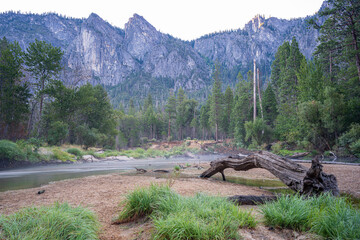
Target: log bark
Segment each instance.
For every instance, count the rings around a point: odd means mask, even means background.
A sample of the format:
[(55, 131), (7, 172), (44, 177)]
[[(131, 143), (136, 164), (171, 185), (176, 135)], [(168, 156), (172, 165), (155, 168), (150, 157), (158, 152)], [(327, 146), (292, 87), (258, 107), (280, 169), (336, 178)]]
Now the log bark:
[(254, 205), (263, 204), (267, 202), (274, 201), (278, 199), (278, 196), (254, 196), (252, 195), (248, 196), (240, 195), (236, 195), (228, 198), (228, 200), (234, 202), (235, 204), (242, 205)]
[(321, 192), (329, 192), (337, 196), (339, 193), (335, 176), (326, 174), (322, 172), (322, 166), (319, 162), (319, 158), (313, 159), (312, 166), (309, 170), (304, 166), (283, 157), (278, 156), (272, 153), (264, 151), (261, 151), (245, 157), (240, 157), (236, 158), (232, 157), (225, 158), (213, 161), (209, 164), (212, 166), (200, 175), (201, 178), (208, 178), (217, 173), (221, 173), (223, 175), (223, 179), (225, 178), (223, 171), (228, 168), (231, 168), (237, 171), (246, 171), (255, 168), (262, 168), (267, 170), (277, 177), (286, 185), (291, 189), (305, 195), (311, 195), (318, 194)]

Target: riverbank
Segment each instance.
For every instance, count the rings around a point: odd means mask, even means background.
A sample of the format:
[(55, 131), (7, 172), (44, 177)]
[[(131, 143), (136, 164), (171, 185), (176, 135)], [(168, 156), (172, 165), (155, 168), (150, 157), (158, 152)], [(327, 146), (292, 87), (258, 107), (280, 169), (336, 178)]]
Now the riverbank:
[[(100, 235), (101, 239), (149, 239), (151, 232), (152, 226), (150, 221), (141, 220), (135, 223), (131, 223), (120, 225), (112, 225), (112, 220), (118, 213), (121, 209), (120, 202), (124, 199), (126, 194), (138, 187), (148, 186), (152, 183), (165, 184), (170, 184), (173, 190), (182, 195), (189, 196), (193, 195), (198, 192), (202, 192), (207, 194), (216, 196), (249, 195), (269, 195), (271, 193), (256, 186), (248, 186), (217, 180), (213, 178), (207, 179), (200, 179), (196, 177), (206, 168), (210, 166), (207, 162), (200, 165), (193, 164), (180, 171), (180, 173), (173, 173), (171, 168), (170, 174), (165, 175), (161, 175), (150, 170), (147, 174), (140, 174), (133, 170), (123, 173), (117, 173), (66, 180), (51, 183), (41, 187), (22, 190), (10, 191), (0, 193), (0, 214), (9, 214), (14, 212), (23, 207), (32, 206), (50, 205), (56, 202), (67, 202), (73, 206), (81, 205), (89, 208), (95, 212), (102, 226)], [(357, 180), (360, 179), (360, 167), (332, 165), (324, 165), (324, 171), (335, 175), (338, 180), (340, 191), (343, 193), (348, 193), (360, 197), (360, 187)], [(243, 229), (239, 230), (246, 239), (300, 239), (306, 239), (311, 238), (305, 233), (301, 233), (290, 230), (270, 230), (261, 223), (255, 230)], [(224, 173), (228, 176), (239, 177), (264, 181), (277, 179), (272, 174), (263, 169), (254, 169), (244, 172), (237, 172), (228, 168)], [(254, 208), (254, 214), (261, 220), (261, 216), (256, 207), (243, 206), (243, 208)], [(42, 194), (37, 193), (42, 190), (46, 191)], [(303, 164), (308, 167), (310, 165)]]

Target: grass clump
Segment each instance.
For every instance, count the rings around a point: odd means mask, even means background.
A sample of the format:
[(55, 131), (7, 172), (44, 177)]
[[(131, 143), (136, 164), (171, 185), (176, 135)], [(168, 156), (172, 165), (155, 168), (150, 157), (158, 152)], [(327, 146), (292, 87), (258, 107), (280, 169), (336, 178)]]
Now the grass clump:
[(148, 188), (140, 188), (129, 194), (124, 202), (124, 208), (118, 218), (118, 222), (125, 222), (134, 220), (140, 217), (149, 216), (153, 221), (155, 228), (153, 239), (237, 239), (240, 237), (237, 232), (239, 227), (255, 227), (256, 221), (250, 212), (241, 211), (240, 209), (224, 198), (207, 196), (203, 194), (198, 194), (193, 197), (183, 197), (173, 192), (169, 186), (164, 186), (152, 185)]
[(21, 161), (26, 159), (26, 157), (25, 153), (21, 150), (17, 144), (8, 140), (0, 140), (0, 160), (12, 160)]
[(62, 204), (56, 203), (52, 206), (32, 207), (23, 209), (9, 216), (0, 215), (0, 239), (7, 239), (11, 240), (20, 239), (26, 240), (61, 239), (75, 240), (98, 239), (99, 224), (93, 212), (87, 209), (80, 207), (73, 208), (67, 204)]
[(313, 197), (306, 199), (298, 195), (288, 196), (281, 196), (276, 202), (268, 203), (261, 208), (261, 210), (265, 217), (266, 224), (277, 227), (294, 229), (303, 231), (308, 230), (328, 239), (360, 239), (360, 212), (352, 207), (346, 198), (334, 197), (328, 194), (325, 194), (318, 197)]
[(264, 215), (265, 219), (267, 225), (280, 227), (281, 228), (289, 228), (299, 230), (307, 230), (310, 226), (308, 220), (311, 215), (311, 210), (309, 207), (309, 203), (302, 198), (301, 196), (297, 195), (283, 195), (275, 202), (269, 203), (263, 206), (261, 210)]

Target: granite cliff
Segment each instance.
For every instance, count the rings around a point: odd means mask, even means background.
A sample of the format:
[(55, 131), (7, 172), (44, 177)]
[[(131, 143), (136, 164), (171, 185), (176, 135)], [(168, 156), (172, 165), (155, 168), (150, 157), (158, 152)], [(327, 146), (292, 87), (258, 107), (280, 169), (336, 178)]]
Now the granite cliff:
[(203, 99), (207, 94), (212, 83), (211, 76), (214, 63), (218, 62), (222, 67), (223, 79), (226, 84), (234, 85), (239, 71), (245, 76), (247, 71), (252, 69), (252, 59), (256, 59), (261, 72), (261, 78), (264, 83), (270, 76), (270, 69), (276, 50), (284, 41), (288, 41), (295, 36), (304, 55), (310, 59), (317, 44), (318, 31), (307, 27), (306, 18), (288, 20), (273, 18), (266, 19), (261, 16), (254, 17), (244, 28), (236, 30), (210, 34), (190, 42), (177, 39), (168, 34), (161, 33), (141, 16), (135, 14), (126, 24), (124, 29), (116, 28), (93, 13), (87, 19), (77, 19), (64, 17), (53, 13), (38, 15), (9, 12), (0, 14), (0, 37), (4, 36), (11, 41), (17, 40), (23, 49), (36, 39), (44, 40), (63, 49), (64, 53), (63, 63), (64, 69), (61, 74), (61, 78), (67, 85), (78, 85), (86, 82), (103, 85), (109, 92), (112, 101), (116, 105), (120, 102), (127, 102), (131, 97), (140, 102), (150, 92), (158, 104), (166, 100), (170, 88), (177, 90), (180, 86), (199, 99)]

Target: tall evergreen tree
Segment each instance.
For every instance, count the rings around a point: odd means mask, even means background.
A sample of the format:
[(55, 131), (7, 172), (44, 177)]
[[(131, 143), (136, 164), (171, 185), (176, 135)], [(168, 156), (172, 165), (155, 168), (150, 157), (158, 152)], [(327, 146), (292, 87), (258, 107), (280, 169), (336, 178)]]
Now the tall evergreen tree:
[[(347, 75), (353, 77), (357, 76), (357, 79), (360, 83), (360, 5), (360, 1), (348, 0), (328, 0), (327, 2), (329, 7), (322, 9), (319, 13), (319, 17), (326, 17), (327, 19), (323, 25), (321, 26), (316, 25), (316, 21), (311, 21), (311, 23), (315, 25), (315, 27), (320, 28), (321, 34), (319, 39), (320, 43), (315, 54), (324, 60), (327, 60), (329, 66), (328, 68), (330, 72), (330, 78), (333, 79), (333, 75), (332, 70), (335, 65), (342, 64), (339, 70), (347, 72)], [(348, 67), (344, 67), (344, 63), (349, 65)]]
[(224, 97), (224, 107), (222, 123), (222, 128), (227, 137), (230, 136), (231, 132), (231, 115), (233, 107), (233, 93), (230, 87), (228, 86), (225, 92)]
[(50, 44), (44, 41), (40, 41), (36, 39), (35, 42), (29, 44), (27, 51), (24, 56), (25, 62), (27, 70), (39, 81), (35, 84), (37, 88), (37, 94), (40, 99), (40, 107), (39, 112), (40, 116), (42, 115), (43, 101), (44, 98), (43, 93), (49, 81), (53, 79), (60, 72), (61, 68), (61, 61), (63, 53), (59, 47), (54, 47)]
[(266, 89), (264, 93), (263, 107), (264, 111), (264, 119), (267, 124), (271, 126), (274, 126), (276, 118), (278, 114), (277, 109), (277, 104), (275, 94), (272, 87), (271, 82)]
[(179, 132), (179, 139), (182, 140), (183, 138), (183, 129), (185, 125), (186, 120), (185, 113), (185, 104), (186, 96), (184, 90), (180, 87), (177, 93), (176, 106), (176, 124), (178, 128)]
[(210, 117), (210, 110), (211, 100), (211, 96), (209, 96), (205, 104), (205, 105), (202, 106), (200, 112), (200, 126), (202, 129), (202, 138), (205, 139), (207, 134), (204, 133), (207, 133), (209, 131), (210, 127), (209, 119)]
[(219, 127), (221, 120), (223, 112), (223, 95), (221, 91), (222, 87), (222, 83), (220, 77), (220, 68), (218, 64), (215, 64), (215, 69), (213, 75), (213, 79), (214, 81), (212, 89), (212, 99), (210, 107), (210, 121), (215, 128), (215, 141), (218, 141), (219, 137)]
[(176, 98), (173, 91), (170, 91), (170, 94), (167, 103), (165, 107), (165, 111), (167, 112), (168, 116), (168, 139), (170, 142), (171, 136), (171, 122), (175, 117), (176, 119)]
[(234, 138), (236, 142), (242, 146), (246, 145), (245, 135), (246, 137), (245, 127), (244, 125), (246, 121), (250, 121), (252, 118), (252, 86), (251, 81), (245, 81), (240, 73), (239, 73), (237, 78), (238, 82), (236, 88), (235, 96), (234, 101), (234, 107), (231, 116), (232, 129), (234, 129)]
[(22, 82), (21, 79), (23, 77), (22, 68), (23, 61), (21, 48), (17, 42), (9, 43), (4, 37), (0, 42), (0, 134), (1, 138), (8, 138), (15, 139), (21, 136), (15, 136), (20, 123), (26, 119), (29, 111), (28, 102), (28, 98), (31, 96), (27, 84)]

